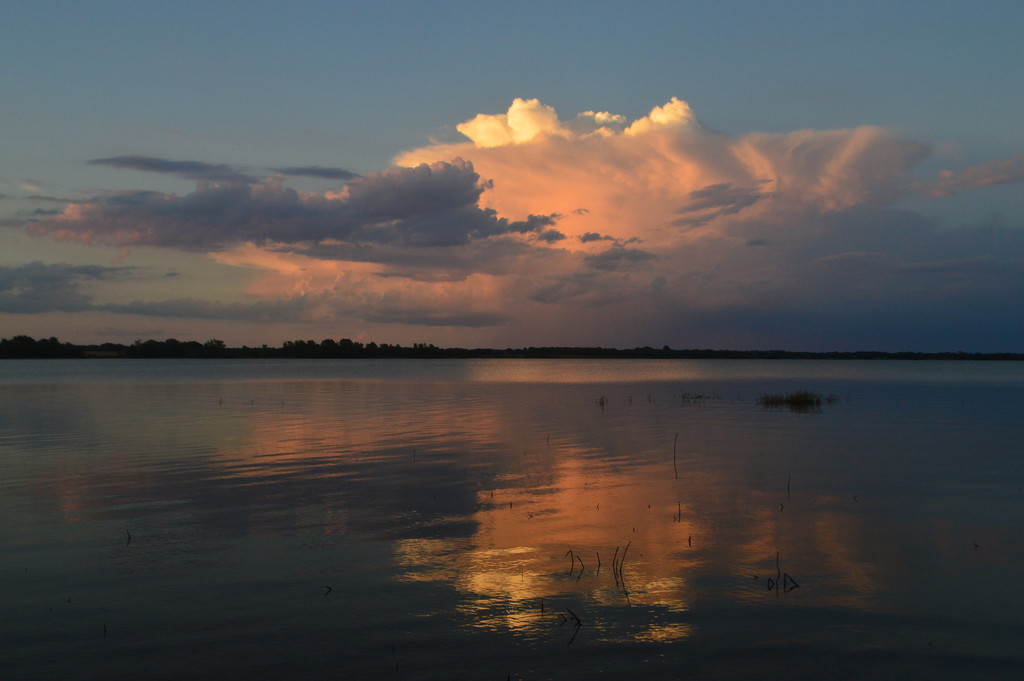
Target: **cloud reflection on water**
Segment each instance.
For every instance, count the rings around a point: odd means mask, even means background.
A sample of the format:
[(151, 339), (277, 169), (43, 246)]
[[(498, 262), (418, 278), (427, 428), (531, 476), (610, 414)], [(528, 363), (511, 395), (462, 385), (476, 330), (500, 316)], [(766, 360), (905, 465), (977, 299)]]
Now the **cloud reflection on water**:
[[(332, 597), (376, 618), (382, 628), (440, 625), (452, 637), (503, 636), (538, 646), (643, 645), (747, 636), (755, 647), (778, 639), (858, 650), (889, 646), (894, 632), (903, 640), (963, 621), (1014, 622), (1020, 598), (1005, 588), (1015, 582), (1022, 554), (1014, 545), (1019, 489), (1012, 485), (1014, 426), (985, 403), (943, 389), (852, 399), (810, 415), (762, 409), (754, 400), (764, 375), (745, 383), (716, 382), (717, 399), (686, 400), (684, 393), (711, 392), (706, 378), (596, 382), (498, 380), (498, 366), (491, 380), (447, 380), (428, 369), (416, 380), (333, 377), (90, 384), (7, 393), (3, 418), (11, 435), (1, 442), (20, 463), (3, 482), (8, 534), (25, 562), (38, 544), (75, 559), (86, 553), (85, 581), (157, 575), (156, 588), (169, 591), (237, 579), (246, 594), (271, 577), (279, 593), (323, 595), (324, 584), (333, 585)], [(280, 617), (306, 617), (289, 600), (274, 604)], [(798, 365), (802, 387), (825, 365)], [(605, 377), (636, 364), (601, 363)], [(976, 448), (978, 423), (984, 423), (988, 449)], [(110, 556), (97, 558), (85, 546), (97, 541)], [(983, 645), (969, 637), (956, 639), (965, 651)], [(613, 567), (629, 545), (620, 581)], [(125, 526), (135, 539), (124, 552)], [(584, 622), (577, 633), (570, 611)], [(527, 363), (527, 375), (545, 364)]]
[[(534, 635), (557, 622), (565, 602), (589, 609), (591, 629), (604, 620), (594, 610), (639, 607), (650, 611), (650, 625), (628, 632), (636, 640), (671, 641), (694, 632), (686, 615), (694, 601), (765, 599), (768, 579), (776, 579), (776, 554), (782, 553), (783, 568), (810, 588), (786, 597), (818, 606), (872, 608), (887, 576), (870, 557), (870, 515), (855, 515), (852, 499), (802, 493), (789, 501), (783, 487), (767, 489), (768, 466), (756, 452), (762, 431), (741, 425), (757, 407), (719, 401), (698, 406), (660, 394), (654, 400), (620, 394), (602, 409), (593, 397), (608, 387), (572, 387), (567, 398), (560, 389), (477, 384), (469, 395), (460, 384), (438, 383), (426, 385), (373, 385), (329, 398), (327, 384), (305, 397), (289, 388), (283, 409), (271, 404), (250, 414), (249, 438), (220, 449), (226, 472), (273, 487), (283, 475), (301, 477), (305, 486), (340, 486), (339, 504), (347, 529), (372, 528), (391, 539), (401, 581), (442, 583), (458, 594), (456, 607), (470, 625)], [(722, 418), (736, 430), (716, 453), (703, 449), (708, 443), (692, 436)], [(685, 432), (678, 480), (671, 465), (671, 445), (663, 420)], [(629, 545), (621, 585), (612, 564)]]

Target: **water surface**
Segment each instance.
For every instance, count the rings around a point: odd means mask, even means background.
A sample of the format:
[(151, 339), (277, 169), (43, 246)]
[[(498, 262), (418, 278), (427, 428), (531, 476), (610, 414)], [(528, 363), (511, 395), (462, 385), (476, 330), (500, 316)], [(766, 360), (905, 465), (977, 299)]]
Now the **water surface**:
[[(1024, 365), (1015, 363), (782, 360), (411, 360), (145, 361), (0, 362), (0, 636), (0, 668), (5, 679), (354, 678), (434, 679), (697, 678), (1013, 678), (1024, 662), (1024, 550), (1020, 541), (1024, 527)], [(756, 397), (800, 388), (838, 397), (815, 410), (764, 409)]]

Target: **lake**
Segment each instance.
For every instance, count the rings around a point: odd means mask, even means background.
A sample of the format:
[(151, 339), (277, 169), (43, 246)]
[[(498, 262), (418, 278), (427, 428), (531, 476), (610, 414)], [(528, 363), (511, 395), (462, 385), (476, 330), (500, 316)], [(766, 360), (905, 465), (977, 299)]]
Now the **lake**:
[[(116, 360), (22, 361), (0, 361), (0, 676), (4, 679), (736, 679), (1019, 679), (1024, 658), (1024, 363), (785, 360)], [(761, 406), (761, 395), (810, 390), (829, 398), (809, 409)]]

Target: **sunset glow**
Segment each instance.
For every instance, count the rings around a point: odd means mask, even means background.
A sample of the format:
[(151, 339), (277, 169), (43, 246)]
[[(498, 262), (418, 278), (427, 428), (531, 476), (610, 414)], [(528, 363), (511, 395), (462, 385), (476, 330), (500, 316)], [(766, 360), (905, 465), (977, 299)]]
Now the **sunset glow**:
[[(382, 101), (420, 84), (385, 62), (361, 86), (337, 84), (351, 100), (327, 120), (301, 102), (282, 115), (290, 133), (261, 122), (238, 132), (188, 109), (155, 116), (91, 142), (48, 134), (31, 96), (5, 123), (19, 146), (0, 175), (0, 239), (10, 241), (0, 264), (0, 319), (7, 331), (83, 342), (151, 337), (222, 338), (233, 344), (279, 343), (289, 338), (357, 338), (402, 343), (497, 347), (539, 345), (716, 347), (738, 349), (1015, 351), (1024, 335), (1016, 305), (1024, 289), (1024, 214), (1017, 194), (1024, 177), (1024, 141), (1017, 126), (980, 126), (963, 102), (950, 103), (941, 122), (930, 90), (905, 89), (898, 98), (858, 76), (871, 54), (855, 40), (831, 68), (799, 48), (815, 27), (835, 30), (838, 7), (774, 11), (754, 25), (782, 22), (778, 44), (792, 43), (809, 74), (801, 77), (777, 66), (769, 81), (761, 64), (740, 69), (726, 57), (752, 43), (752, 37), (723, 38), (731, 10), (708, 4), (666, 25), (695, 26), (652, 61), (639, 50), (655, 27), (637, 16), (623, 30), (638, 52), (604, 55), (581, 37), (563, 51), (600, 54), (561, 83), (521, 60), (499, 61), (489, 79), (504, 91), (471, 94), (470, 78), (446, 73), (439, 91), (403, 99), (403, 116)], [(1020, 109), (1008, 94), (1023, 56), (1009, 28), (1023, 18), (1013, 5), (992, 5), (1010, 17), (945, 7), (932, 27), (904, 30), (937, 62), (949, 58), (926, 36), (968, 25), (985, 29), (957, 39), (980, 55), (961, 86), (984, 87), (987, 109), (1016, 122)], [(906, 9), (851, 8), (848, 25), (911, 22)], [(215, 97), (227, 111), (250, 113), (244, 90), (221, 97), (221, 84), (200, 79), (198, 97)], [(723, 49), (704, 82), (691, 51)], [(148, 78), (139, 96), (152, 104), (172, 98)], [(895, 63), (892, 76), (931, 82), (911, 64)], [(515, 32), (527, 25), (517, 9), (495, 9)], [(277, 84), (300, 99), (313, 85)], [(623, 87), (640, 73), (644, 87), (632, 95)], [(611, 20), (596, 13), (585, 22), (595, 29)], [(41, 81), (56, 65), (43, 63), (34, 72)], [(24, 7), (10, 25), (32, 21)], [(371, 22), (395, 20), (384, 8)], [(21, 88), (14, 68), (8, 93)], [(300, 136), (305, 120), (319, 131)], [(221, 48), (204, 47), (215, 64)], [(253, 19), (273, 23), (276, 10)], [(703, 33), (723, 39), (711, 48)]]

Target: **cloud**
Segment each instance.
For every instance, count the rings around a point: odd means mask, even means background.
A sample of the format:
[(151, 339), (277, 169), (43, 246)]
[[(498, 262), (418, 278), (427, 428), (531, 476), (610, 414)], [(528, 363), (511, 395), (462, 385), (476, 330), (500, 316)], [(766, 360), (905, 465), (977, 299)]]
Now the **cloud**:
[(83, 284), (116, 277), (132, 270), (126, 267), (107, 267), (88, 265), (46, 264), (37, 261), (17, 266), (0, 267), (0, 312), (30, 314), (56, 311), (69, 312), (92, 309), (92, 296), (82, 291)]
[(554, 243), (563, 240), (567, 238), (564, 234), (554, 229), (549, 229), (539, 233), (536, 238), (541, 241), (549, 243)]
[(940, 172), (938, 180), (931, 185), (932, 194), (939, 197), (951, 195), (956, 191), (968, 188), (1020, 183), (1024, 181), (1024, 154), (1008, 159), (990, 162), (976, 166), (970, 167), (959, 172), (948, 170)]
[(570, 132), (558, 120), (557, 112), (552, 107), (541, 104), (538, 99), (526, 100), (516, 98), (506, 113), (497, 115), (479, 114), (473, 119), (460, 124), (455, 128), (479, 147), (491, 147), (530, 142), (540, 135), (566, 135)]
[(127, 303), (110, 303), (95, 305), (93, 309), (120, 314), (175, 318), (245, 321), (270, 323), (274, 322), (278, 323), (306, 319), (306, 301), (301, 299), (282, 301), (264, 301), (253, 303), (229, 303), (191, 298), (183, 298), (155, 301), (135, 301)]
[(298, 167), (283, 167), (271, 169), (275, 172), (291, 176), (304, 176), (325, 179), (340, 180), (347, 181), (360, 176), (343, 168), (315, 166), (300, 166)]
[(574, 120), (561, 122), (555, 109), (535, 99), (527, 100), (516, 97), (505, 114), (479, 114), (472, 119), (456, 126), (457, 130), (468, 138), (478, 147), (496, 147), (534, 142), (544, 137), (577, 138), (587, 136), (637, 135), (658, 129), (701, 128), (688, 103), (675, 98), (662, 107), (655, 107), (648, 116), (641, 118), (627, 126), (627, 120), (624, 116), (603, 112), (586, 111), (577, 115)]
[[(903, 198), (930, 192), (936, 184), (913, 179), (913, 171), (931, 152), (926, 145), (873, 125), (841, 130), (801, 130), (790, 133), (726, 135), (702, 126), (686, 103), (674, 100), (632, 123), (607, 115), (615, 124), (582, 128), (553, 116), (553, 110), (534, 100), (516, 100), (506, 114), (478, 115), (458, 128), (470, 141), (414, 149), (397, 156), (400, 165), (456, 156), (469, 160), (489, 184), (480, 204), (503, 214), (556, 212), (559, 232), (571, 238), (559, 245), (575, 255), (558, 263), (571, 271), (535, 269), (535, 285), (526, 292), (528, 299), (560, 310), (606, 307), (606, 324), (621, 315), (638, 333), (608, 334), (643, 342), (673, 320), (674, 334), (712, 334), (695, 329), (688, 320), (710, 320), (714, 311), (734, 311), (736, 321), (747, 315), (752, 329), (769, 327), (780, 337), (779, 326), (762, 321), (773, 309), (780, 318), (833, 319), (835, 306), (877, 311), (879, 320), (897, 318), (902, 291), (912, 287), (918, 322), (929, 315), (953, 320), (971, 300), (995, 308), (1024, 293), (1017, 273), (1024, 253), (1020, 229), (990, 230), (944, 229), (897, 205)], [(1020, 180), (1019, 157), (940, 176), (936, 182), (949, 190)], [(829, 265), (865, 253), (878, 253), (888, 267), (862, 270), (857, 276), (843, 276)], [(580, 318), (573, 326), (582, 332), (588, 323)], [(626, 243), (643, 243), (642, 249), (625, 249)], [(624, 313), (623, 300), (633, 307)]]
[(592, 120), (612, 121), (587, 128), (558, 120), (551, 109), (534, 100), (519, 100), (505, 114), (479, 115), (457, 127), (470, 138), (465, 143), (437, 144), (405, 152), (395, 159), (399, 165), (414, 165), (458, 157), (471, 162), (480, 176), (492, 182), (481, 196), (481, 205), (503, 215), (560, 214), (559, 231), (570, 237), (598, 234), (624, 240), (637, 237), (658, 245), (675, 245), (702, 235), (678, 228), (716, 226), (718, 235), (728, 228), (728, 218), (752, 220), (761, 216), (815, 214), (839, 211), (861, 205), (890, 205), (910, 191), (907, 173), (930, 152), (926, 146), (880, 128), (870, 127), (825, 131), (806, 130), (787, 134), (753, 134), (735, 137), (711, 131), (699, 123), (686, 103), (676, 99), (629, 124), (613, 114), (587, 115)]
[(380, 257), (385, 263), (339, 257), (336, 251), (306, 253), (283, 250), (273, 251), (249, 245), (214, 255), (218, 262), (262, 271), (245, 293), (256, 299), (301, 301), (306, 319), (356, 319), (378, 323), (421, 326), (480, 327), (504, 324), (514, 319), (502, 307), (502, 292), (499, 281), (516, 275), (522, 251), (528, 245), (502, 239), (497, 241), (455, 249), (406, 249), (387, 247), (383, 250), (396, 255)]
[(70, 204), (59, 217), (27, 224), (29, 232), (62, 240), (109, 246), (152, 246), (197, 251), (221, 250), (240, 243), (315, 244), (329, 240), (351, 243), (389, 244), (409, 247), (452, 246), (497, 235), (536, 233), (554, 223), (554, 217), (529, 215), (513, 222), (477, 205), (485, 184), (469, 163), (457, 159), (412, 167), (398, 167), (352, 179), (338, 191), (306, 194), (284, 186), (279, 177), (249, 184), (200, 182), (195, 191), (184, 196), (148, 191), (123, 192), (92, 201)]
[(196, 161), (177, 161), (146, 156), (127, 155), (89, 160), (89, 165), (100, 165), (124, 169), (175, 175), (187, 179), (234, 183), (248, 183), (255, 182), (256, 178), (233, 167), (225, 164), (212, 164)]
[(643, 263), (658, 258), (654, 254), (638, 249), (630, 249), (617, 245), (605, 251), (584, 257), (584, 263), (588, 266), (596, 269), (610, 271)]
[(40, 202), (45, 202), (66, 204), (72, 202), (71, 199), (59, 197), (34, 194), (25, 198), (26, 200)]
[(713, 185), (690, 192), (688, 203), (676, 210), (676, 213), (686, 216), (672, 221), (675, 225), (696, 227), (704, 225), (721, 216), (736, 214), (760, 200), (772, 195), (763, 192), (757, 187), (735, 187), (728, 182)]
[[(227, 164), (214, 164), (198, 161), (183, 161), (136, 155), (125, 155), (114, 157), (94, 159), (87, 162), (91, 165), (100, 165), (129, 170), (168, 174), (191, 180), (227, 183), (253, 184), (260, 181), (260, 177)], [(323, 179), (346, 181), (359, 177), (357, 173), (338, 167), (310, 166), (277, 167), (269, 170), (283, 175), (313, 177)]]
[[(244, 293), (252, 304), (185, 299), (105, 305), (108, 312), (208, 319), (286, 320), (379, 329), (429, 326), (451, 342), (498, 345), (579, 344), (802, 348), (809, 337), (831, 350), (859, 325), (881, 325), (914, 350), (942, 341), (931, 335), (988, 311), (1010, 319), (1014, 302), (1024, 296), (1024, 230), (1014, 227), (951, 228), (904, 207), (902, 200), (1024, 180), (1022, 156), (924, 178), (917, 176), (919, 164), (932, 153), (927, 145), (880, 127), (728, 135), (701, 124), (688, 102), (676, 98), (633, 120), (607, 111), (587, 111), (563, 120), (555, 109), (535, 99), (515, 99), (504, 113), (480, 113), (455, 126), (466, 139), (401, 152), (390, 169), (359, 176), (337, 167), (274, 167), (275, 177), (252, 177), (230, 166), (139, 157), (99, 158), (96, 163), (192, 178), (198, 183), (191, 193), (123, 192), (69, 204), (60, 215), (5, 224), (61, 240), (115, 247), (149, 246), (204, 253), (220, 264), (255, 273)], [(285, 185), (288, 176), (320, 177), (344, 183), (332, 191), (301, 192)], [(883, 334), (865, 330), (858, 338), (874, 341)]]
[(668, 103), (663, 106), (653, 108), (648, 116), (640, 118), (624, 130), (625, 135), (638, 135), (661, 129), (697, 129), (701, 127), (688, 103), (677, 98), (673, 97)]

